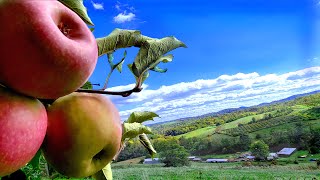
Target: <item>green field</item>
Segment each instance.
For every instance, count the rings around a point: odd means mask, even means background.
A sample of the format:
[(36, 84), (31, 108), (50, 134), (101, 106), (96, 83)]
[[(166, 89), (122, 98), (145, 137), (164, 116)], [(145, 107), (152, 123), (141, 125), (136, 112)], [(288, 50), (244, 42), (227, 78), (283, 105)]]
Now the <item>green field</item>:
[[(238, 119), (229, 123), (226, 123), (220, 126), (222, 130), (231, 129), (231, 128), (235, 128), (237, 127), (239, 123), (244, 124), (245, 124), (249, 123), (252, 119), (253, 117), (257, 119), (255, 120), (259, 120), (263, 118), (266, 113), (261, 114), (249, 116), (248, 116)], [(185, 138), (200, 137), (204, 137), (213, 134), (216, 128), (216, 126), (209, 126), (207, 127), (198, 129), (187, 133), (183, 134), (177, 136), (178, 138), (184, 136)], [(270, 113), (272, 113), (271, 111)]]
[(144, 180), (186, 180), (201, 179), (206, 180), (219, 179), (246, 180), (277, 179), (320, 179), (320, 171), (316, 167), (315, 163), (292, 164), (284, 166), (279, 165), (271, 166), (268, 165), (264, 166), (242, 166), (242, 163), (223, 163), (219, 164), (215, 163), (194, 163), (189, 167), (163, 167), (160, 165), (146, 165), (142, 164), (130, 165), (117, 165), (116, 162), (113, 166), (113, 174), (115, 180), (137, 180), (135, 179)]
[(198, 129), (185, 134), (182, 134), (177, 136), (178, 138), (184, 136), (185, 138), (200, 137), (204, 137), (210, 135), (212, 135), (213, 134), (215, 129), (216, 129), (216, 126), (209, 126), (207, 127)]

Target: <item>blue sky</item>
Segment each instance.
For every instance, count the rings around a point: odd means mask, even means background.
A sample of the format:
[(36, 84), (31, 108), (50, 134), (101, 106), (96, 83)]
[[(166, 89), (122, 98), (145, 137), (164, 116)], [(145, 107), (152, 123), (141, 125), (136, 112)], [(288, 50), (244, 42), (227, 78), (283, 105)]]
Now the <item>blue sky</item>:
[[(173, 62), (159, 65), (164, 68), (169, 68), (166, 74), (152, 72), (150, 76), (145, 82), (143, 91), (128, 98), (116, 97), (110, 97), (119, 109), (124, 121), (132, 111), (154, 111), (162, 117), (156, 121), (164, 121), (176, 119), (182, 117), (195, 116), (228, 108), (253, 105), (283, 98), (292, 95), (320, 89), (320, 27), (320, 6), (318, 1), (312, 0), (223, 0), (219, 1), (211, 0), (170, 0), (123, 0), (116, 1), (108, 0), (85, 0), (84, 2), (89, 14), (95, 25), (94, 36), (99, 37), (106, 36), (115, 28), (140, 30), (143, 35), (158, 38), (172, 35), (185, 43), (189, 48), (180, 48), (173, 51), (174, 57)], [(115, 72), (111, 77), (109, 86), (111, 90), (117, 90), (130, 89), (135, 80), (125, 65), (122, 74)], [(90, 78), (90, 82), (103, 84), (109, 70), (106, 57), (101, 57), (93, 74)], [(129, 47), (126, 63), (132, 63), (138, 49)], [(116, 59), (120, 59), (124, 49), (115, 52)]]

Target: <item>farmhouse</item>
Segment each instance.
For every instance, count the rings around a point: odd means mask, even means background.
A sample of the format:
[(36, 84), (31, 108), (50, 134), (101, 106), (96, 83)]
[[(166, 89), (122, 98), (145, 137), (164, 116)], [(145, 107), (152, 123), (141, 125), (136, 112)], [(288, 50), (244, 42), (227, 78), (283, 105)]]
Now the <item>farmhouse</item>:
[(209, 163), (221, 163), (228, 162), (228, 159), (207, 159), (206, 162)]
[(289, 156), (295, 152), (296, 150), (296, 148), (283, 148), (281, 151), (277, 152), (278, 156), (283, 156), (281, 157), (285, 156)]
[(150, 158), (146, 158), (146, 160), (145, 158), (143, 164), (159, 164), (160, 163), (159, 158), (152, 158), (154, 159)]

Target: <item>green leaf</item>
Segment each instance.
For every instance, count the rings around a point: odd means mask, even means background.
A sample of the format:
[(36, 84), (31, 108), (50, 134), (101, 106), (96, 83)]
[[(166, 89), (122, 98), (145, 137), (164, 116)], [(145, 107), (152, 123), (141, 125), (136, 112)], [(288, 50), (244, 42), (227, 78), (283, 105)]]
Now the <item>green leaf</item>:
[(126, 122), (129, 123), (141, 123), (149, 120), (153, 120), (154, 117), (158, 117), (160, 116), (153, 112), (143, 111), (145, 112), (135, 112), (131, 113), (129, 117)]
[[(149, 77), (149, 73), (147, 70), (141, 78), (141, 84)], [(137, 81), (139, 81), (139, 77), (135, 76), (135, 74), (133, 72), (132, 68), (132, 64), (128, 64), (128, 67), (129, 69), (133, 74), (136, 80), (136, 83), (140, 83)]]
[(157, 66), (153, 67), (155, 68), (149, 69), (156, 72), (163, 73), (167, 72), (167, 68), (163, 69), (162, 69)]
[(148, 151), (152, 158), (154, 158), (155, 154), (157, 153), (150, 141), (148, 137), (144, 132), (143, 134), (141, 134), (139, 135), (139, 139), (142, 144)]
[(108, 61), (110, 65), (110, 66), (112, 70), (114, 65), (113, 60), (114, 60), (113, 53), (108, 53), (107, 55)]
[(91, 27), (92, 28), (89, 28), (92, 33), (95, 29)]
[(119, 62), (112, 67), (113, 70), (116, 69), (121, 73), (122, 71), (122, 66), (126, 57), (127, 53), (127, 51), (124, 51), (124, 53), (123, 57), (120, 62)]
[(168, 52), (179, 47), (186, 47), (186, 45), (174, 37), (164, 37), (166, 38), (158, 39), (150, 39), (146, 40), (140, 48), (140, 49), (136, 57), (132, 66), (133, 73), (138, 77), (148, 70), (155, 67), (157, 65), (161, 62), (164, 62), (171, 61), (173, 57), (170, 55), (163, 57), (162, 56)]
[(87, 13), (87, 10), (83, 3), (83, 0), (57, 0), (59, 1), (63, 4), (69, 8), (81, 17), (82, 20), (87, 24), (92, 26), (94, 25)]
[(113, 176), (112, 174), (111, 163), (108, 164), (102, 169), (92, 176), (94, 179), (99, 180), (111, 180), (113, 179), (112, 175)]
[[(98, 46), (98, 52), (99, 56), (112, 53), (116, 50), (120, 48), (132, 47), (132, 46), (141, 48), (140, 49), (133, 63), (128, 65), (129, 69), (134, 75), (136, 79), (137, 84), (141, 85), (144, 81), (149, 75), (148, 70), (153, 70), (157, 72), (166, 72), (166, 69), (161, 69), (157, 66), (160, 62), (164, 62), (164, 63), (172, 61), (173, 57), (172, 55), (163, 56), (168, 52), (179, 47), (186, 47), (186, 45), (174, 37), (167, 37), (160, 39), (152, 38), (145, 36), (141, 35), (141, 32), (136, 30), (132, 30), (114, 29), (108, 36), (101, 38), (96, 39)], [(122, 60), (119, 65), (122, 67)]]
[(108, 36), (102, 38), (98, 38), (96, 39), (98, 46), (98, 55), (100, 56), (104, 54), (113, 53), (116, 49), (130, 47), (134, 46), (139, 48), (141, 41), (142, 43), (143, 39), (148, 39), (148, 37), (144, 36), (142, 36), (140, 31), (136, 30), (124, 30), (116, 28), (116, 29), (111, 32)]
[(93, 89), (93, 87), (91, 83), (91, 82), (88, 81), (80, 88), (85, 89)]
[(40, 165), (41, 150), (39, 150), (32, 159), (29, 163), (33, 168), (34, 169), (39, 169), (40, 168), (39, 163)]
[(148, 134), (152, 134), (152, 133), (150, 128), (146, 126), (141, 124), (142, 123), (138, 123), (134, 122), (136, 123), (123, 123), (123, 128), (122, 141), (128, 138), (131, 139), (136, 137), (144, 133)]

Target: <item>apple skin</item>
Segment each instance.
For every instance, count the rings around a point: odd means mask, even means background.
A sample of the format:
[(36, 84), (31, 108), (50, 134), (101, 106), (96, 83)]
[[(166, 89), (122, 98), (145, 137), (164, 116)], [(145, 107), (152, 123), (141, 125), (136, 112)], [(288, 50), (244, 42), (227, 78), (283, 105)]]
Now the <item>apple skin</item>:
[(107, 165), (117, 153), (120, 147), (122, 134), (122, 125), (120, 119), (119, 112), (113, 104), (105, 95), (85, 93), (73, 93), (58, 99), (47, 109), (48, 117), (48, 127), (46, 136), (42, 148), (43, 153), (46, 160), (50, 164), (60, 173), (69, 177), (81, 178), (93, 175)]
[(40, 148), (46, 134), (47, 122), (47, 115), (46, 110), (42, 103), (37, 99), (13, 92), (0, 86), (0, 177), (10, 174), (27, 164), (34, 156)]
[(92, 73), (97, 63), (98, 49), (96, 41), (92, 33), (80, 17), (74, 12), (56, 0), (0, 0), (0, 22), (2, 26), (0, 30), (0, 83), (18, 92), (34, 97), (42, 99), (55, 99), (73, 92), (84, 84)]

